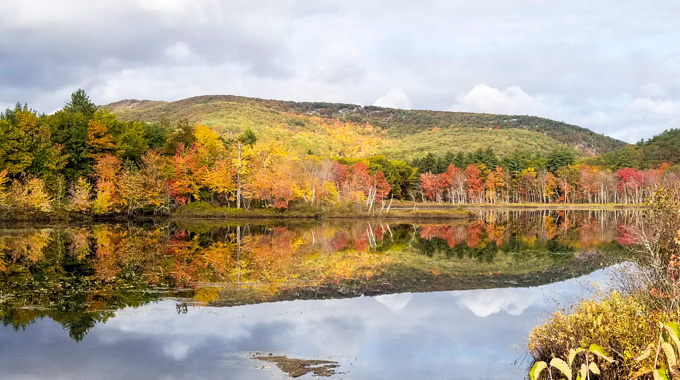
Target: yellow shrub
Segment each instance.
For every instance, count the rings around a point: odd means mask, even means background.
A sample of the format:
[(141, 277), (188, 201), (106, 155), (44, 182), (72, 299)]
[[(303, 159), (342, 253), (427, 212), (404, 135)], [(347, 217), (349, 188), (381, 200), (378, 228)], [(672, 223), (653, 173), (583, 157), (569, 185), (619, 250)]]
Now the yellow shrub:
[(51, 204), (52, 200), (45, 188), (45, 184), (42, 179), (33, 177), (28, 179), (23, 183), (17, 180), (12, 183), (9, 193), (9, 203), (16, 206), (20, 209), (28, 211), (36, 211), (49, 212), (53, 209)]
[(677, 316), (664, 315), (647, 307), (634, 296), (624, 296), (617, 292), (613, 292), (600, 300), (584, 300), (569, 309), (555, 312), (548, 321), (534, 328), (530, 334), (527, 346), (533, 357), (538, 360), (550, 361), (551, 357), (566, 358), (570, 348), (586, 348), (592, 343), (599, 345), (616, 359), (617, 363), (606, 370), (612, 378), (628, 378), (630, 374), (645, 366), (651, 367), (652, 363), (646, 363), (653, 358), (639, 362), (635, 360), (647, 347), (651, 343), (655, 343), (658, 336), (657, 322), (677, 321)]

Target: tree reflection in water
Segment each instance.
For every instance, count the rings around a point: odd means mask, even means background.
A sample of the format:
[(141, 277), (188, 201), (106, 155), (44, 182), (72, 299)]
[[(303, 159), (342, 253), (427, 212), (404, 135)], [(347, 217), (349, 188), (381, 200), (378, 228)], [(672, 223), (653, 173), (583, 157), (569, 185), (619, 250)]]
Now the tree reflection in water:
[(222, 224), (117, 225), (103, 224), (81, 227), (30, 229), (7, 229), (0, 231), (0, 317), (5, 325), (23, 330), (37, 318), (48, 317), (62, 325), (74, 340), (81, 340), (93, 326), (110, 318), (121, 308), (139, 306), (165, 298), (177, 299), (177, 313), (186, 312), (188, 305), (227, 306), (289, 299), (346, 297), (373, 294), (538, 285), (588, 273), (604, 265), (623, 259), (621, 246), (633, 243), (631, 229), (639, 226), (639, 214), (632, 212), (537, 211), (533, 212), (481, 212), (478, 219), (452, 225), (355, 221), (311, 224), (260, 221), (256, 223)]

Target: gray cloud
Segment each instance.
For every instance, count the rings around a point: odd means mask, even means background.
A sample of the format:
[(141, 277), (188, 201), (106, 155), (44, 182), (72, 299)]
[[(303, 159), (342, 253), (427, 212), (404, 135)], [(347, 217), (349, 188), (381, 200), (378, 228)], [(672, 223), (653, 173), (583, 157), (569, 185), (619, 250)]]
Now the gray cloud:
[(396, 89), (417, 109), (528, 113), (578, 124), (631, 142), (680, 124), (680, 32), (674, 24), (680, 14), (680, 5), (670, 2), (650, 5), (637, 0), (593, 2), (582, 0), (558, 3), (529, 0), (476, 2), (432, 0), (424, 2), (392, 1), (348, 2), (338, 1), (219, 1), (215, 0), (76, 1), (10, 0), (0, 3), (0, 54), (0, 107), (23, 101), (45, 113), (60, 107), (72, 91), (82, 86), (98, 104), (129, 98), (172, 100), (195, 95), (220, 93), (292, 100), (314, 100), (374, 104)]

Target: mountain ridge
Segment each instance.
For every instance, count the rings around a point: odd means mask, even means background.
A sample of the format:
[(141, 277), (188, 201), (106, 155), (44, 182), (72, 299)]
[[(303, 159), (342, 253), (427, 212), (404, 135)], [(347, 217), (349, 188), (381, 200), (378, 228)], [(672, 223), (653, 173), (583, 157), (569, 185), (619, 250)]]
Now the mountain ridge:
[(252, 128), (266, 134), (273, 124), (292, 131), (317, 130), (317, 124), (338, 122), (355, 125), (360, 129), (369, 123), (375, 131), (360, 131), (359, 134), (368, 134), (382, 140), (377, 151), (395, 159), (412, 159), (424, 155), (426, 150), (443, 154), (446, 150), (463, 151), (491, 146), (499, 151), (500, 156), (506, 156), (517, 149), (547, 151), (558, 145), (565, 145), (577, 150), (586, 156), (604, 153), (628, 145), (624, 142), (595, 132), (586, 128), (535, 116), (423, 110), (410, 110), (343, 103), (315, 102), (299, 102), (228, 95), (201, 95), (173, 101), (125, 99), (103, 106), (123, 120), (135, 120), (151, 122), (163, 119), (173, 122), (182, 119), (211, 126), (224, 133), (236, 133), (245, 128)]

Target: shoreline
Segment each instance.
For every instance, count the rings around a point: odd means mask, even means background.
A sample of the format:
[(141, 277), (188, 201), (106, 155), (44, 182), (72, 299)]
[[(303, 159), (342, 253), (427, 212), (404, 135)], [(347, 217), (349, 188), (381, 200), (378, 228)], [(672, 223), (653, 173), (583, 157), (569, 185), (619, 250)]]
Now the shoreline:
[(649, 208), (646, 204), (565, 204), (552, 203), (548, 204), (534, 203), (507, 203), (485, 204), (438, 204), (427, 204), (421, 205), (424, 209), (431, 210), (436, 210), (457, 209), (469, 211), (474, 211), (501, 210), (505, 211), (524, 210), (555, 210), (559, 211), (563, 210), (586, 211), (604, 211), (627, 210), (641, 210)]
[(371, 212), (337, 208), (317, 208), (277, 210), (273, 209), (240, 209), (212, 206), (204, 203), (182, 206), (168, 214), (115, 214), (97, 215), (60, 211), (47, 213), (35, 212), (13, 212), (0, 217), (0, 223), (82, 223), (105, 222), (154, 222), (162, 220), (204, 219), (209, 220), (248, 219), (296, 220), (342, 220), (428, 220), (467, 220), (477, 218), (479, 212), (492, 211), (638, 211), (648, 209), (647, 204), (549, 204), (527, 203), (465, 204), (417, 203), (414, 211), (413, 203), (397, 202), (391, 208), (389, 212), (376, 210)]

